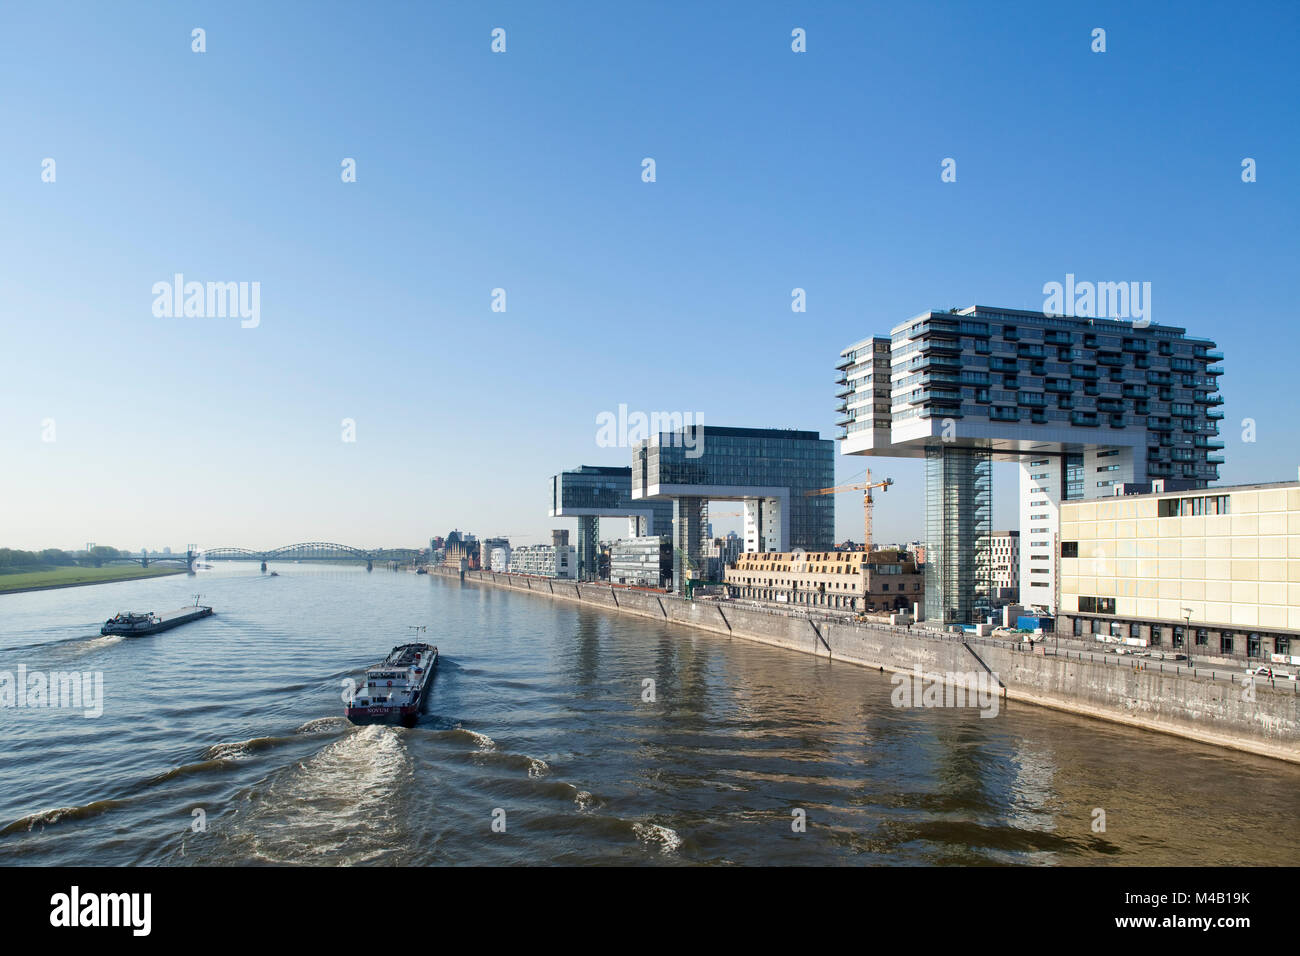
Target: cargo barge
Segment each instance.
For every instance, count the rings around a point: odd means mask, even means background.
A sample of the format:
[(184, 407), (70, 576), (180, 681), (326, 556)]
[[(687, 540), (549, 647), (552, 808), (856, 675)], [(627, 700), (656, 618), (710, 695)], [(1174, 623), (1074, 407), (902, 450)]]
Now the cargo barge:
[(438, 647), (422, 643), (399, 645), (379, 664), (367, 669), (365, 680), (345, 701), (345, 715), (349, 721), (358, 724), (381, 723), (399, 723), (407, 727), (413, 726), (427, 703), (428, 692), (438, 661)]
[(166, 612), (121, 612), (104, 622), (100, 630), (100, 635), (143, 636), (158, 633), (213, 614), (213, 607), (201, 605), (197, 604)]

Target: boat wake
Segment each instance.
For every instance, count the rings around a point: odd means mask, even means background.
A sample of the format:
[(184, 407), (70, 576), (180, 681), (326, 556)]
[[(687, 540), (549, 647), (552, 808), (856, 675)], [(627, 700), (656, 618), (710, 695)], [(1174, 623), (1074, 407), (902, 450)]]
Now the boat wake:
[(31, 814), (12, 822), (0, 829), (0, 837), (22, 832), (28, 832), (67, 820), (81, 820), (101, 814), (120, 806), (125, 805), (125, 801), (111, 799), (95, 801), (81, 806), (65, 807), (50, 809)]
[(452, 734), (467, 737), (476, 744), (479, 752), (492, 752), (497, 750), (497, 744), (495, 740), (488, 735), (462, 727), (458, 723), (453, 729)]
[(330, 743), (306, 759), (274, 774), (266, 786), (246, 793), (246, 804), (234, 813), (227, 826), (228, 844), (225, 849), (239, 858), (271, 863), (355, 864), (379, 861), (387, 856), (408, 850), (399, 793), (412, 779), (410, 760), (398, 729), (378, 724), (363, 726)]
[(632, 831), (640, 842), (648, 848), (658, 848), (661, 853), (675, 853), (683, 844), (682, 837), (673, 829), (656, 824), (639, 822), (632, 825)]

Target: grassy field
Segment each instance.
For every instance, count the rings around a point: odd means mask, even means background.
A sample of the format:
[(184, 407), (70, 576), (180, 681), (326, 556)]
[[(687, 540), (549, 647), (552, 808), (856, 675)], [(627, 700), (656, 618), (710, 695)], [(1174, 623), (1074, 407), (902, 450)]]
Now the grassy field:
[(99, 568), (89, 567), (61, 567), (45, 570), (0, 574), (0, 593), (18, 591), (86, 585), (180, 573), (184, 573), (183, 569), (154, 567), (144, 568), (137, 565), (116, 565)]

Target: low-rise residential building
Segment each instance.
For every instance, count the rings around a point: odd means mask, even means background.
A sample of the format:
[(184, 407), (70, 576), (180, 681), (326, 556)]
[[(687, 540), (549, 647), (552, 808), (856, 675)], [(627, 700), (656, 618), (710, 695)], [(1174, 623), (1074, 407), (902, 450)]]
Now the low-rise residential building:
[(576, 548), (569, 545), (557, 545), (551, 544), (520, 547), (512, 549), (509, 556), (509, 571), (513, 573), (555, 578), (576, 579), (577, 575)]
[(724, 579), (734, 596), (756, 600), (865, 611), (908, 610), (924, 599), (924, 576), (905, 552), (895, 551), (851, 552), (751, 552), (743, 554), (726, 570)]
[(1146, 485), (1119, 485), (1115, 497), (1063, 502), (1061, 516), (1059, 633), (1181, 650), (1200, 656), (1300, 664), (1300, 481), (1167, 491), (1159, 480)]

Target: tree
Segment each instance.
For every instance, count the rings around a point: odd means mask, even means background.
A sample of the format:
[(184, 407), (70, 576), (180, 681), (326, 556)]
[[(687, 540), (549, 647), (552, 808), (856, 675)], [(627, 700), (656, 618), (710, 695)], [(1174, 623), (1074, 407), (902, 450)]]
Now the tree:
[(94, 567), (102, 567), (105, 561), (116, 559), (120, 556), (118, 549), (106, 546), (96, 546), (89, 551), (89, 556)]

